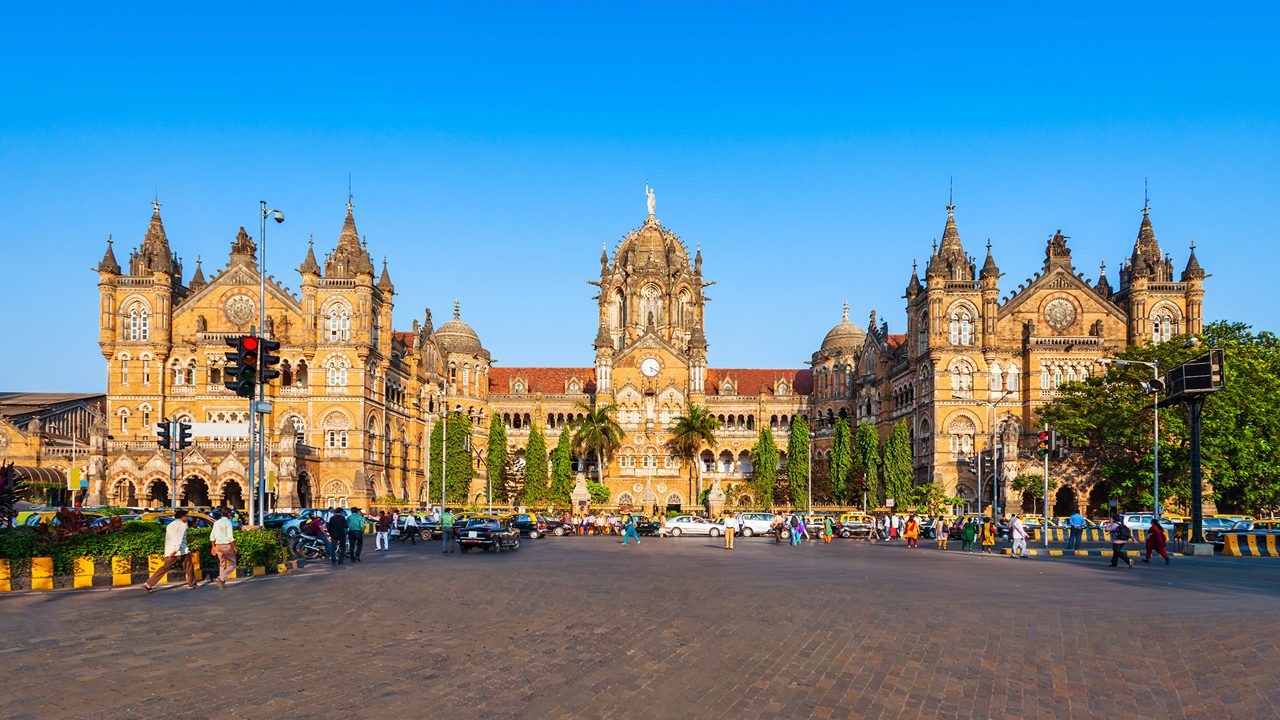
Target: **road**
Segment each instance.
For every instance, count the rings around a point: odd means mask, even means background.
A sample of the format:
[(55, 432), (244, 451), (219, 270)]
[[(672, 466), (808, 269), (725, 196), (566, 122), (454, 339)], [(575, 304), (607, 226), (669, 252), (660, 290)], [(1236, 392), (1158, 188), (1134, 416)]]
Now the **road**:
[(440, 555), (438, 542), (369, 553), (359, 566), (312, 566), (295, 574), (242, 581), (226, 588), (168, 589), (150, 596), (137, 589), (0, 597), (0, 624), (7, 640), (0, 652), (0, 718), (251, 718), (434, 717), (444, 713), (481, 718), (713, 718), (974, 717), (1255, 718), (1280, 716), (1280, 561), (1262, 559), (1175, 559), (1174, 564), (1111, 569), (1105, 559), (1015, 559), (841, 541), (792, 548), (746, 538), (730, 553), (708, 538), (651, 539), (624, 548), (613, 538), (546, 538), (505, 554)]

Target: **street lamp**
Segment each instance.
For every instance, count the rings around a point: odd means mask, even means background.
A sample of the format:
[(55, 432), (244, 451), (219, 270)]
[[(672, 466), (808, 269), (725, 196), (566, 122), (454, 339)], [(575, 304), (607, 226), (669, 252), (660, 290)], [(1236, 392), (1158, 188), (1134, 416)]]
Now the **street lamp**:
[[(258, 332), (260, 337), (265, 335), (265, 309), (266, 299), (265, 288), (266, 266), (266, 222), (269, 217), (273, 218), (277, 224), (284, 223), (284, 213), (278, 209), (268, 209), (266, 200), (260, 200), (260, 241), (258, 270), (260, 278), (259, 313)], [(250, 447), (257, 445), (257, 490), (258, 518), (259, 524), (265, 515), (266, 492), (265, 473), (265, 420), (258, 417), (256, 438), (254, 434), (254, 420), (261, 405), (253, 407), (251, 402), (250, 423)], [(265, 401), (265, 382), (258, 382), (258, 400), (260, 404)], [(253, 462), (251, 457), (250, 466), (251, 494), (253, 494)], [(254, 500), (250, 497), (250, 523), (253, 523), (252, 505)]]
[[(994, 416), (997, 405), (1002, 402), (1011, 394), (1018, 392), (1014, 388), (1006, 391), (994, 401), (987, 401), (975, 400), (957, 393), (953, 393), (952, 398), (957, 399), (971, 401), (986, 407), (988, 411), (988, 425), (991, 433), (989, 447), (992, 459), (992, 480), (993, 484), (992, 507), (992, 520), (996, 521), (998, 513), (998, 467), (995, 454), (995, 441), (996, 433)], [(978, 470), (978, 512), (981, 516), (982, 497), (981, 455), (979, 455)]]
[[(1162, 514), (1159, 497), (1159, 393), (1163, 388), (1163, 383), (1160, 379), (1159, 368), (1159, 361), (1124, 360), (1108, 358), (1101, 358), (1097, 362), (1105, 366), (1112, 364), (1119, 366), (1129, 366), (1138, 365), (1151, 368), (1153, 372), (1152, 382), (1140, 384), (1143, 392), (1152, 395), (1153, 421), (1153, 516), (1158, 519)], [(1192, 338), (1188, 343), (1194, 340), (1198, 346), (1198, 338)], [(1196, 347), (1188, 344), (1183, 347)]]

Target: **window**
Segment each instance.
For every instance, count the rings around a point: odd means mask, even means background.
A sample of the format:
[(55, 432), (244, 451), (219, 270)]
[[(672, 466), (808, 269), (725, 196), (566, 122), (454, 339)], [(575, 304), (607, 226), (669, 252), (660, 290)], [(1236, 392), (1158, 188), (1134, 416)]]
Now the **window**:
[(952, 364), (951, 371), (951, 382), (953, 394), (966, 398), (972, 397), (974, 368), (972, 364), (966, 359), (959, 359)]
[(927, 311), (922, 311), (919, 316), (917, 328), (917, 340), (918, 350), (923, 351), (927, 349), (929, 336), (929, 316)]
[(295, 436), (296, 442), (299, 444), (305, 444), (305, 424), (301, 417), (294, 416), (291, 421), (291, 423)]
[(134, 341), (144, 341), (149, 339), (149, 309), (140, 303), (135, 303), (131, 308), (129, 312), (128, 335), (129, 340)]
[(1004, 389), (1004, 380), (1001, 367), (998, 363), (993, 363), (990, 369), (990, 391), (993, 393), (1001, 393)]
[(1050, 374), (1047, 368), (1042, 370), (1041, 374), (1040, 387), (1043, 391), (1050, 388)]
[(332, 388), (345, 387), (348, 381), (348, 376), (346, 364), (342, 359), (334, 358), (329, 360), (326, 366), (326, 382), (327, 386)]
[(950, 344), (955, 345), (973, 345), (973, 317), (968, 309), (963, 307), (953, 311), (950, 320)]
[(142, 379), (144, 384), (150, 384), (151, 360), (145, 357), (142, 362)]
[(336, 449), (344, 449), (348, 448), (348, 430), (328, 430), (326, 434), (326, 447)]
[(642, 298), (640, 303), (641, 317), (641, 321), (646, 327), (650, 325), (658, 325), (662, 323), (660, 294), (659, 288), (653, 285), (648, 285), (642, 291)]
[(965, 416), (961, 416), (951, 421), (948, 428), (950, 448), (952, 459), (963, 460), (972, 455), (974, 446), (974, 438), (976, 434), (976, 425), (973, 420)]
[(1172, 312), (1166, 307), (1158, 309), (1152, 319), (1152, 339), (1154, 343), (1161, 343), (1169, 340), (1178, 333), (1177, 321)]
[(1009, 391), (1017, 391), (1019, 388), (1019, 371), (1016, 364), (1011, 364), (1006, 371), (1006, 376), (1005, 389)]
[(128, 357), (121, 360), (121, 374), (120, 381), (122, 385), (127, 385), (129, 381), (128, 377), (129, 361)]
[(349, 309), (343, 303), (336, 303), (330, 306), (326, 322), (326, 329), (329, 342), (342, 342), (350, 340), (351, 319)]

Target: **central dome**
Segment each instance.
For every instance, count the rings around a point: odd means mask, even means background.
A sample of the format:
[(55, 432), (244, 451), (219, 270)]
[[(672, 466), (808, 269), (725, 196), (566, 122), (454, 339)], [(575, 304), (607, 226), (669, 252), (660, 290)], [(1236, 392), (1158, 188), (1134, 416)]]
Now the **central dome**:
[(615, 255), (615, 264), (625, 267), (628, 262), (637, 266), (652, 263), (656, 265), (666, 265), (669, 261), (674, 267), (687, 266), (689, 262), (687, 251), (679, 237), (666, 228), (655, 218), (651, 216), (638, 228), (627, 234), (620, 244)]
[(435, 332), (436, 337), (444, 347), (446, 352), (455, 353), (487, 354), (482, 345), (477, 333), (467, 324), (460, 320), (460, 308), (459, 303), (455, 301), (455, 310), (453, 319), (441, 325)]
[(821, 346), (821, 350), (850, 349), (860, 346), (865, 342), (866, 332), (848, 319), (848, 311), (846, 303), (842, 321), (832, 328), (825, 337)]

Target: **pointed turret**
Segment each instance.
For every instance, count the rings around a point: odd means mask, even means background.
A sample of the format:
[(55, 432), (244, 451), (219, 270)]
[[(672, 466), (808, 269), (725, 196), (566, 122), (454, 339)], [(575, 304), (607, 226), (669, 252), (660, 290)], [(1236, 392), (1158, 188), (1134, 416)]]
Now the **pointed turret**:
[(942, 238), (940, 253), (944, 255), (950, 252), (958, 251), (963, 255), (963, 249), (962, 244), (954, 218), (955, 205), (949, 204), (947, 207), (947, 217)]
[(694, 269), (695, 273), (700, 275), (702, 270), (702, 257), (699, 243), (697, 246), (696, 251), (694, 265)]
[(597, 336), (594, 342), (594, 349), (599, 350), (612, 347), (612, 339), (606, 323), (603, 319), (599, 324)]
[(202, 260), (200, 256), (197, 256), (197, 265), (191, 280), (188, 284), (188, 288), (193, 292), (197, 292), (205, 287), (208, 283), (202, 271)]
[(172, 273), (175, 259), (170, 248), (159, 210), (160, 205), (157, 199), (153, 204), (153, 213), (141, 247), (131, 258), (130, 274), (138, 277), (157, 272)]
[(696, 324), (691, 332), (690, 345), (692, 348), (696, 348), (704, 350), (707, 348), (707, 342), (705, 334), (701, 324)]
[(910, 280), (906, 288), (906, 298), (913, 299), (921, 292), (923, 288), (918, 275), (917, 261), (913, 259), (913, 268)]
[(601, 263), (601, 272), (603, 276), (608, 270), (608, 266), (609, 260), (607, 252), (607, 244), (602, 243), (602, 254), (600, 259)]
[(231, 246), (230, 259), (230, 264), (243, 264), (255, 270), (257, 266), (256, 253), (256, 244), (246, 231), (244, 227), (240, 226), (236, 237)]
[(987, 252), (985, 261), (980, 274), (981, 279), (994, 278), (998, 278), (1000, 274), (999, 269), (994, 260), (992, 252), (990, 239), (987, 240)]
[(1107, 276), (1105, 262), (1100, 262), (1100, 274), (1098, 280), (1092, 288), (1100, 295), (1109, 299), (1113, 293), (1113, 290), (1109, 283)]
[(115, 256), (113, 249), (113, 240), (111, 235), (109, 235), (106, 250), (102, 259), (97, 266), (97, 272), (118, 275), (122, 270)]
[(1156, 281), (1169, 281), (1170, 277), (1162, 277), (1164, 268), (1163, 254), (1161, 250), (1149, 216), (1150, 206), (1144, 204), (1142, 220), (1131, 258), (1130, 265), (1130, 272), (1133, 277), (1148, 277)]
[(927, 269), (927, 275), (943, 277), (950, 280), (973, 280), (975, 273), (974, 262), (965, 254), (954, 216), (955, 205), (949, 204), (947, 208), (947, 218), (944, 228), (941, 245), (936, 247)]
[(321, 269), (318, 264), (314, 252), (314, 240), (313, 236), (309, 236), (308, 245), (308, 250), (303, 262), (298, 269), (299, 273), (319, 276), (321, 273)]
[(394, 293), (394, 286), (389, 276), (387, 264), (387, 259), (384, 255), (382, 272), (377, 284), (378, 289), (385, 293)]
[(1198, 262), (1195, 252), (1195, 244), (1192, 240), (1190, 247), (1190, 255), (1186, 266), (1181, 276), (1181, 282), (1187, 282), (1193, 280), (1203, 280), (1206, 276), (1206, 274)]
[(347, 206), (347, 211), (336, 247), (326, 260), (324, 273), (327, 277), (348, 278), (361, 274), (372, 275), (374, 270), (371, 260), (357, 230), (353, 215), (353, 205), (349, 199)]

